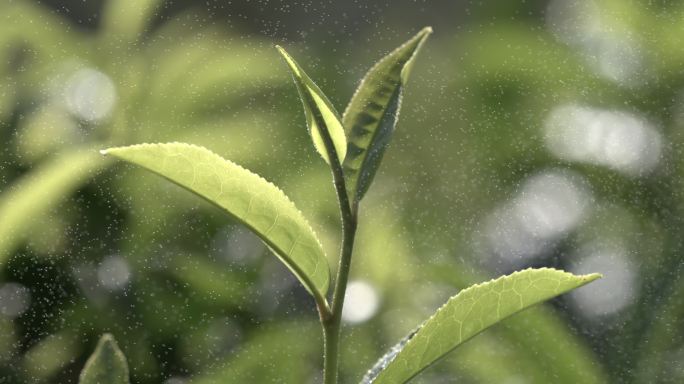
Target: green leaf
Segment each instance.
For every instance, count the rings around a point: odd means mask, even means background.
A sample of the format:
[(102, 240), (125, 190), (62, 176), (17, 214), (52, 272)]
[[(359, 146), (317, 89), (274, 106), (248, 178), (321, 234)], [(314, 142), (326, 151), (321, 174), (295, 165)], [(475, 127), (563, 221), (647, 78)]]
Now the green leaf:
[(280, 189), (257, 175), (217, 155), (205, 148), (183, 143), (168, 143), (166, 144), (144, 144), (125, 147), (111, 148), (102, 152), (141, 166), (160, 175), (208, 200), (248, 227), (259, 236), (299, 279), (320, 304), (325, 303), (325, 295), (328, 289), (330, 276), (326, 258), (322, 246), (308, 223), (301, 213)]
[(386, 148), (390, 141), (396, 125), (401, 103), (403, 90), (411, 71), (415, 57), (432, 31), (431, 27), (427, 27), (375, 64), (364, 77), (343, 114), (343, 125), (347, 131), (348, 141), (347, 155), (343, 165), (349, 194), (356, 202), (360, 201), (367, 191), (379, 166)]
[(79, 380), (79, 384), (129, 384), (129, 371), (125, 356), (118, 347), (112, 335), (108, 334), (104, 334), (100, 339), (94, 352), (87, 361), (81, 373)]
[(314, 361), (320, 356), (320, 340), (315, 337), (309, 337), (305, 335), (315, 335), (319, 330), (320, 324), (301, 318), (296, 321), (282, 321), (260, 326), (256, 332), (248, 333), (239, 348), (219, 358), (215, 356), (210, 363), (206, 365), (192, 377), (192, 384), (288, 383), (299, 383), (316, 382), (311, 379), (317, 372), (315, 364), (298, 364), (292, 362), (297, 361), (307, 362)]
[(544, 268), (540, 269), (529, 269), (467, 288), (452, 298), (415, 331), (396, 346), (371, 369), (362, 381), (363, 384), (404, 383), (464, 342), (491, 326), (524, 309), (586, 284), (601, 276), (597, 274), (579, 276), (553, 269)]
[(115, 38), (120, 39), (124, 37), (131, 40), (137, 38), (144, 31), (147, 24), (149, 24), (155, 12), (159, 11), (160, 0), (140, 0), (136, 1), (122, 0), (110, 0), (105, 3), (106, 10), (102, 12), (105, 33), (102, 34), (107, 38)]
[(0, 196), (0, 267), (19, 244), (30, 235), (40, 236), (40, 233), (33, 233), (35, 220), (44, 220), (46, 213), (61, 203), (102, 169), (108, 166), (109, 162), (101, 160), (94, 149), (72, 148), (57, 154), (41, 163), (39, 167), (25, 175), (8, 187), (4, 187)]
[(671, 286), (664, 290), (663, 297), (668, 298), (657, 305), (651, 305), (649, 318), (643, 321), (650, 321), (650, 325), (641, 340), (648, 340), (647, 344), (641, 346), (640, 357), (637, 367), (634, 382), (653, 383), (679, 383), (684, 381), (684, 372), (681, 368), (681, 353), (672, 351), (681, 351), (684, 316), (684, 276), (681, 272), (681, 261), (680, 268), (674, 269), (674, 278)]
[(337, 154), (340, 164), (344, 162), (347, 149), (347, 143), (342, 123), (338, 113), (327, 98), (319, 88), (288, 53), (281, 46), (275, 46), (279, 51), (287, 63), (291, 71), (303, 104), (308, 127), (315, 147), (326, 162), (330, 164), (329, 157), (329, 153), (333, 151)]

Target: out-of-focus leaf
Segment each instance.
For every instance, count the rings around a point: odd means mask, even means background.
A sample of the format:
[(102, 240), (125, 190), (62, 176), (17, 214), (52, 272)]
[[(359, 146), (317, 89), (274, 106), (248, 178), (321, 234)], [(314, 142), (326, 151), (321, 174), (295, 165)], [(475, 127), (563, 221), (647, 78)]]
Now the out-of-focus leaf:
[(17, 71), (15, 66), (16, 96), (21, 92), (21, 97), (27, 96), (22, 92), (37, 95), (39, 99), (43, 99), (48, 86), (46, 78), (55, 76), (63, 62), (73, 61), (75, 56), (82, 59), (88, 57), (91, 52), (82, 48), (93, 40), (90, 36), (81, 36), (65, 26), (63, 17), (53, 12), (46, 12), (45, 6), (36, 2), (26, 1), (3, 2), (4, 7), (0, 11), (2, 18), (0, 25), (0, 50), (6, 63), (13, 66), (21, 62), (21, 71)]
[[(303, 104), (308, 127), (315, 146), (317, 150), (326, 162), (330, 164), (329, 157), (329, 153), (333, 148), (341, 164), (344, 161), (347, 149), (347, 143), (344, 130), (339, 115), (329, 100), (319, 88), (288, 53), (281, 46), (276, 46), (279, 51), (287, 63), (292, 73)], [(335, 147), (330, 149), (329, 145)]]
[(138, 0), (134, 1), (124, 0), (109, 0), (105, 3), (107, 6), (106, 10), (101, 14), (105, 17), (104, 26), (105, 36), (119, 38), (124, 37), (128, 39), (136, 38), (144, 29), (153, 13), (161, 2), (160, 0)]
[[(538, 372), (543, 381), (551, 382), (555, 381), (569, 383), (575, 382), (600, 384), (611, 381), (606, 376), (602, 366), (596, 363), (599, 359), (589, 348), (584, 339), (570, 328), (562, 318), (549, 308), (539, 305), (511, 318), (505, 322), (496, 336), (501, 336), (494, 339), (507, 338), (516, 349), (515, 356), (526, 354), (525, 360), (534, 362), (534, 370)], [(561, 364), (557, 362), (572, 362), (572, 364)]]
[(684, 326), (684, 275), (675, 272), (677, 278), (667, 296), (668, 298), (654, 311), (653, 320), (657, 318), (642, 339), (647, 341), (640, 352), (640, 357), (637, 369), (635, 382), (661, 383), (681, 383), (684, 379), (684, 371), (682, 367), (684, 336), (681, 331)]
[[(466, 376), (476, 383), (501, 383), (516, 377), (523, 377), (531, 383), (568, 383), (599, 384), (611, 382), (598, 362), (600, 358), (589, 349), (582, 337), (571, 330), (552, 308), (541, 306), (534, 306), (508, 319), (499, 326), (492, 328), (470, 341), (460, 346), (429, 370), (430, 373), (449, 368)], [(416, 379), (426, 380), (421, 374)]]
[(61, 202), (110, 162), (99, 159), (96, 151), (89, 149), (71, 149), (58, 154), (11, 186), (3, 186), (0, 196), (0, 266), (18, 244), (30, 234), (29, 229), (33, 220), (40, 220), (44, 213)]
[(344, 167), (348, 191), (355, 201), (360, 201), (368, 189), (378, 168), (386, 148), (390, 141), (396, 125), (400, 108), (403, 90), (410, 74), (416, 54), (433, 30), (427, 26), (412, 38), (375, 64), (364, 77), (344, 112), (343, 121), (349, 140)]
[(219, 267), (220, 265), (197, 256), (185, 255), (181, 257), (174, 257), (171, 263), (170, 273), (180, 280), (198, 297), (197, 301), (206, 305), (223, 308), (234, 308), (244, 301), (244, 298), (248, 296), (248, 289), (250, 281), (244, 276), (245, 274)]
[(3, 345), (0, 348), (0, 365), (7, 364), (16, 353), (19, 345), (17, 338), (17, 330), (12, 320), (6, 317), (2, 317), (0, 320), (0, 345)]
[(33, 345), (22, 357), (22, 369), (36, 382), (43, 381), (55, 375), (76, 358), (79, 352), (78, 345), (78, 338), (72, 333), (68, 331), (64, 331), (59, 333), (49, 335)]
[(78, 129), (77, 123), (62, 106), (56, 103), (52, 103), (44, 106), (40, 109), (29, 115), (22, 121), (18, 131), (14, 145), (15, 149), (22, 164), (34, 164), (42, 158), (68, 145), (75, 145), (83, 135), (82, 131)]
[(329, 270), (323, 249), (313, 230), (301, 213), (280, 189), (257, 175), (227, 160), (204, 148), (193, 145), (178, 143), (146, 144), (107, 149), (103, 152), (143, 167), (166, 178), (208, 200), (244, 224), (257, 234), (291, 270), (315, 298), (318, 304), (325, 303), (325, 296), (329, 283)]
[(375, 369), (377, 376), (367, 375), (362, 382), (363, 384), (398, 383), (406, 382), (462, 343), (489, 327), (526, 308), (549, 299), (590, 282), (601, 276), (597, 274), (579, 276), (553, 269), (543, 268), (525, 270), (465, 289), (453, 297), (430, 318), (422, 324), (417, 332), (404, 344), (402, 349), (387, 361), (380, 361), (382, 369)]
[(44, 380), (53, 376), (75, 359), (79, 352), (77, 341), (77, 337), (72, 333), (68, 331), (59, 332), (48, 336), (36, 343), (24, 354), (22, 364), (24, 369), (28, 374), (32, 378), (36, 381)]
[[(13, 79), (3, 73), (2, 68), (0, 68), (0, 120), (3, 120), (10, 116), (13, 107), (16, 102), (16, 86)], [(2, 53), (1, 49), (0, 53)]]
[[(302, 335), (318, 335), (319, 324), (301, 320), (296, 322), (282, 322), (278, 324), (263, 326), (247, 338), (237, 351), (230, 353), (226, 360), (217, 367), (210, 367), (190, 380), (194, 384), (213, 384), (217, 383), (228, 384), (257, 383), (301, 383), (314, 382), (312, 379), (319, 370), (315, 362), (320, 350), (320, 339), (316, 337), (302, 337)], [(301, 363), (293, 364), (293, 360)]]
[(129, 384), (129, 372), (127, 363), (124, 355), (119, 348), (116, 342), (111, 334), (104, 334), (100, 339), (94, 352), (86, 363), (81, 373), (79, 380), (79, 384)]
[(261, 49), (258, 42), (246, 42), (240, 45), (225, 43), (226, 36), (211, 29), (205, 29), (200, 32), (215, 39), (198, 40), (194, 33), (189, 36), (177, 36), (171, 30), (161, 39), (150, 45), (149, 55), (159, 62), (164, 62), (152, 73), (148, 74), (150, 87), (149, 94), (155, 96), (146, 101), (154, 108), (149, 117), (180, 124), (187, 119), (195, 122), (217, 114), (239, 110), (236, 106), (249, 101), (250, 95), (263, 91), (272, 92), (275, 87), (282, 86), (287, 78), (281, 73), (273, 71), (273, 64), (267, 64), (264, 59), (269, 51)]

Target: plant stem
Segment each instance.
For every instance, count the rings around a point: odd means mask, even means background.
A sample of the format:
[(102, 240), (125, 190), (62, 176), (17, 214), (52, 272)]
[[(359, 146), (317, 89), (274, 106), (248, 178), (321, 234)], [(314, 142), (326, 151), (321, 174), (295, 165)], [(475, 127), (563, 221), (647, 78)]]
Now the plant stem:
[[(341, 317), (351, 263), (354, 241), (357, 225), (357, 218), (358, 204), (350, 200), (345, 181), (343, 168), (332, 139), (327, 129), (319, 129), (319, 133), (323, 141), (327, 154), (340, 209), (342, 225), (342, 241), (339, 264), (335, 281), (331, 309), (326, 308), (325, 303), (317, 303), (324, 336), (324, 384), (337, 384), (339, 352), (339, 344), (341, 325)], [(312, 109), (311, 114), (318, 127), (326, 127), (326, 122), (318, 109)], [(311, 105), (317, 104), (309, 93), (300, 91), (300, 96)]]
[(331, 316), (323, 322), (324, 338), (324, 384), (336, 384), (337, 380), (339, 353), (339, 343), (341, 327), (341, 317), (351, 263), (353, 247), (357, 224), (356, 213), (350, 210), (347, 219), (343, 218), (343, 238), (340, 259), (333, 296), (331, 312)]
[(339, 352), (339, 343), (341, 327), (341, 317), (350, 269), (354, 242), (357, 226), (357, 204), (352, 204), (347, 191), (342, 166), (332, 148), (331, 170), (340, 208), (342, 225), (342, 242), (338, 267), (330, 312), (326, 313), (321, 312), (321, 322), (323, 327), (324, 341), (324, 384), (337, 384)]

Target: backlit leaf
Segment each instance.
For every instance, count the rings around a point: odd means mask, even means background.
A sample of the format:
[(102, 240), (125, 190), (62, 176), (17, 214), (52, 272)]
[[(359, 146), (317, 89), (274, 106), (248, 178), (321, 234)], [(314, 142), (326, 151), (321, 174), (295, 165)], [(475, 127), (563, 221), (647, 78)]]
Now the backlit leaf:
[(145, 144), (107, 149), (103, 152), (143, 167), (166, 178), (211, 202), (248, 227), (265, 242), (299, 279), (320, 304), (324, 302), (329, 283), (329, 270), (322, 246), (308, 223), (301, 213), (279, 188), (257, 175), (229, 161), (202, 147), (180, 143), (169, 143), (165, 144)]
[(381, 359), (379, 367), (375, 367), (363, 379), (362, 384), (405, 383), (426, 368), (464, 342), (491, 326), (524, 309), (586, 284), (601, 276), (597, 274), (578, 276), (554, 269), (542, 268), (521, 271), (481, 284), (469, 287), (450, 299), (405, 342), (398, 345), (400, 350)]
[(379, 166), (386, 148), (390, 141), (396, 125), (400, 108), (403, 90), (410, 74), (414, 59), (423, 44), (433, 30), (427, 26), (412, 38), (389, 54), (372, 67), (361, 82), (346, 109), (342, 120), (348, 136), (348, 147), (344, 167), (348, 191), (355, 201), (360, 201), (368, 189)]
[(341, 164), (344, 161), (347, 149), (347, 143), (343, 127), (338, 113), (327, 98), (319, 88), (288, 53), (281, 46), (275, 46), (279, 51), (287, 63), (291, 71), (303, 104), (308, 127), (315, 147), (326, 162), (330, 164), (329, 157), (332, 148), (329, 148), (329, 144), (332, 144)]

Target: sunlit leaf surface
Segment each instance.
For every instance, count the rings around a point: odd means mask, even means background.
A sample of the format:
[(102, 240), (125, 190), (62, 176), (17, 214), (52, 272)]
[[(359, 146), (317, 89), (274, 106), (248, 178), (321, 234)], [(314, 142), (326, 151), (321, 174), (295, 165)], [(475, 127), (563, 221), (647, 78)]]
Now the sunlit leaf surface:
[(339, 115), (326, 96), (297, 63), (282, 47), (277, 46), (277, 48), (287, 63), (291, 71), (302, 101), (308, 126), (315, 146), (317, 150), (325, 160), (329, 163), (329, 152), (324, 135), (329, 137), (341, 164), (344, 161), (347, 149), (347, 143), (344, 131)]
[(401, 342), (373, 368), (363, 380), (363, 384), (398, 383), (405, 383), (450, 351), (487, 328), (524, 309), (586, 284), (600, 277), (598, 274), (579, 276), (553, 269), (543, 268), (520, 271), (485, 283), (469, 287), (447, 301), (431, 318), (424, 322), (414, 334)]
[(329, 270), (322, 246), (308, 223), (301, 213), (280, 189), (257, 175), (227, 160), (204, 148), (193, 145), (178, 143), (146, 144), (107, 149), (103, 152), (143, 167), (166, 178), (208, 200), (219, 207), (254, 231), (292, 271), (319, 302), (323, 302), (329, 283)]

